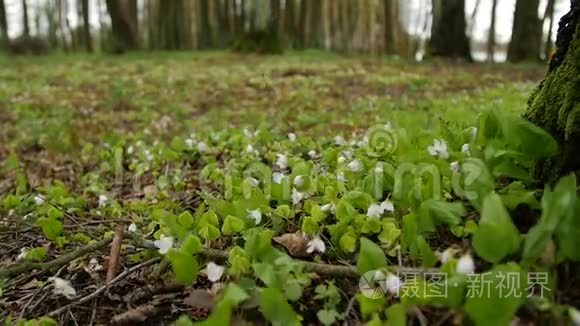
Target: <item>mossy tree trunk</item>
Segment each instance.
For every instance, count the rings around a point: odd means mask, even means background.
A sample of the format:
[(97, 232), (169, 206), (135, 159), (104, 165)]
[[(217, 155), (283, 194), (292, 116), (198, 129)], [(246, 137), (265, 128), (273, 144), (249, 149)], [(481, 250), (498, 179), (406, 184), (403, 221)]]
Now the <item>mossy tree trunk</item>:
[(470, 49), (470, 43), (466, 33), (465, 4), (465, 0), (432, 0), (433, 14), (433, 20), (431, 32), (430, 49), (430, 54), (434, 56), (453, 58), (461, 58), (470, 61), (472, 60)]
[(524, 116), (532, 122), (548, 131), (558, 142), (560, 146), (558, 155), (539, 161), (533, 171), (534, 176), (540, 181), (547, 183), (553, 182), (559, 177), (573, 172), (578, 173), (580, 169), (580, 22), (580, 0), (572, 0), (571, 11), (560, 20), (556, 44), (557, 50), (551, 61), (549, 70), (545, 78), (532, 95), (529, 100), (528, 108)]

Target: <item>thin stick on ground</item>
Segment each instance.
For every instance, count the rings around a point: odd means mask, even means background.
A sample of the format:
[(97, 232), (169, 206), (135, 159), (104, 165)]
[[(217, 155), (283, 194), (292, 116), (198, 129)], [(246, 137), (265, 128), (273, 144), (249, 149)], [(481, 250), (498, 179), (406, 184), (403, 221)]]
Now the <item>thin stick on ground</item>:
[(109, 264), (107, 272), (106, 281), (107, 284), (111, 282), (116, 276), (119, 270), (120, 259), (121, 247), (123, 239), (123, 232), (124, 230), (123, 225), (118, 225), (115, 232), (111, 245), (109, 260)]
[(161, 257), (157, 257), (134, 266), (128, 269), (113, 279), (108, 283), (106, 285), (102, 286), (93, 292), (79, 299), (78, 301), (72, 302), (67, 305), (54, 310), (47, 315), (52, 317), (57, 315), (62, 312), (74, 306), (82, 304), (87, 302), (98, 296), (110, 287), (119, 281), (123, 279), (132, 273), (140, 269), (145, 267), (156, 263), (160, 261)]
[(0, 269), (0, 279), (7, 278), (26, 273), (35, 269), (42, 270), (52, 270), (59, 268), (75, 259), (76, 259), (93, 252), (104, 248), (111, 242), (111, 238), (105, 238), (93, 244), (88, 245), (70, 253), (62, 255), (55, 259), (47, 262), (27, 262), (16, 264)]

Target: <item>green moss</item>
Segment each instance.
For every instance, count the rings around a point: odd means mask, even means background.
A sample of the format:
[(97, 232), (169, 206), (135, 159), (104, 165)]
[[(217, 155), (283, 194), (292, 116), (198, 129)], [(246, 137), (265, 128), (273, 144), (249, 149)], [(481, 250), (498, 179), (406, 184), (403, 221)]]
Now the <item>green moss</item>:
[(558, 155), (538, 162), (533, 174), (539, 181), (548, 182), (554, 181), (559, 176), (580, 170), (580, 57), (580, 24), (576, 30), (575, 34), (562, 65), (555, 70), (547, 74), (544, 80), (530, 98), (527, 112), (523, 115), (532, 122), (542, 127), (553, 135), (560, 145), (560, 151)]

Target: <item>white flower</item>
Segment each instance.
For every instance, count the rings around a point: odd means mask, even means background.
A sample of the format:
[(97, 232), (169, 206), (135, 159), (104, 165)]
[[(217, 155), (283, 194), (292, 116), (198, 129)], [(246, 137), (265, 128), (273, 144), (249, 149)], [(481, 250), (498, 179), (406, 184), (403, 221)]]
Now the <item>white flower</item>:
[(439, 253), (437, 254), (442, 264), (444, 264), (454, 258), (455, 254), (457, 253), (457, 249), (451, 248), (452, 247), (448, 248), (441, 253)]
[(28, 249), (26, 248), (22, 248), (21, 247), (20, 252), (16, 259), (20, 261), (21, 260), (25, 259), (26, 255), (28, 251)]
[(373, 218), (380, 218), (384, 211), (381, 205), (375, 204), (371, 204), (368, 208), (367, 212), (367, 216)]
[(459, 172), (460, 168), (459, 162), (457, 161), (455, 161), (450, 163), (450, 167), (451, 171), (455, 173), (455, 172)]
[(48, 279), (53, 282), (54, 286), (53, 293), (57, 295), (62, 295), (66, 297), (68, 299), (73, 299), (76, 295), (76, 291), (68, 281), (58, 277), (52, 277)]
[(470, 131), (471, 140), (475, 140), (477, 136), (478, 130), (478, 128), (476, 127), (472, 127), (471, 126)]
[(246, 137), (250, 138), (254, 135), (253, 134), (249, 129), (245, 128), (244, 128), (243, 132)]
[(392, 202), (388, 200), (386, 200), (382, 202), (381, 205), (380, 205), (384, 212), (385, 211), (391, 213), (395, 212), (394, 211), (394, 206)]
[(283, 173), (278, 172), (274, 172), (272, 175), (273, 181), (277, 184), (281, 184), (282, 180), (285, 176)]
[(469, 156), (470, 156), (470, 145), (468, 143), (464, 143), (466, 144), (463, 144), (461, 148), (461, 152)]
[(311, 253), (316, 252), (324, 253), (326, 249), (325, 243), (319, 238), (321, 237), (315, 237), (307, 243), (307, 250), (306, 248), (307, 253)]
[(292, 142), (296, 141), (297, 137), (295, 133), (290, 133), (287, 135), (289, 140)]
[(369, 140), (368, 138), (369, 137), (365, 135), (358, 143), (357, 145), (360, 147), (363, 147), (367, 145)]
[(193, 148), (193, 143), (194, 143), (193, 139), (189, 138), (185, 140), (186, 145), (191, 148), (192, 146)]
[(345, 157), (341, 155), (342, 156), (339, 156), (338, 160), (337, 160), (339, 164), (341, 164), (345, 162), (346, 160), (346, 158)]
[(154, 240), (154, 244), (158, 249), (159, 253), (163, 254), (167, 254), (169, 250), (173, 247), (174, 241), (173, 237), (166, 237), (165, 235), (161, 235), (159, 240)]
[(257, 187), (259, 185), (259, 181), (256, 179), (252, 177), (248, 177), (247, 179), (249, 183), (252, 187)]
[(346, 144), (346, 142), (344, 138), (342, 136), (338, 135), (339, 136), (335, 136), (334, 139), (335, 144), (338, 145), (342, 146)]
[(334, 209), (332, 208), (336, 205), (333, 203), (329, 203), (327, 204), (326, 204), (322, 206), (321, 205), (321, 210), (324, 212), (330, 212)]
[(403, 281), (397, 276), (391, 273), (389, 273), (386, 278), (385, 283), (387, 292), (393, 295), (398, 295), (400, 290), (403, 285)]
[(358, 172), (362, 170), (362, 165), (359, 160), (354, 160), (349, 163), (348, 164), (347, 166), (351, 171)]
[(97, 259), (96, 258), (92, 258), (89, 262), (88, 267), (91, 271), (98, 271), (103, 269), (103, 266), (99, 264)]
[(301, 175), (295, 177), (293, 183), (298, 187), (302, 186), (304, 184), (304, 180), (303, 176), (299, 176)]
[(128, 228), (128, 231), (133, 233), (134, 232), (138, 231), (137, 230), (137, 225), (135, 223), (131, 223)]
[(568, 312), (569, 316), (575, 326), (580, 326), (580, 311), (572, 307), (568, 309)]
[(134, 150), (134, 148), (131, 144), (127, 149), (127, 154), (133, 154)]
[(276, 165), (281, 169), (286, 169), (288, 165), (288, 159), (286, 155), (282, 154), (277, 154), (277, 158)]
[(98, 200), (98, 207), (104, 207), (107, 203), (109, 199), (104, 195), (100, 194), (102, 195), (99, 195)]
[(34, 201), (36, 205), (43, 205), (45, 203), (45, 199), (43, 195), (38, 194), (34, 196)]
[(458, 260), (456, 269), (457, 273), (468, 274), (473, 274), (475, 270), (475, 265), (473, 259), (470, 254), (466, 254), (461, 257)]
[(428, 149), (429, 154), (433, 156), (436, 156), (442, 159), (446, 159), (450, 156), (447, 150), (447, 145), (444, 140), (441, 140), (435, 139), (433, 145), (428, 146), (427, 151)]
[(309, 157), (312, 159), (316, 158), (317, 154), (318, 153), (314, 150), (310, 150), (308, 153)]
[(248, 217), (254, 220), (255, 224), (257, 225), (261, 222), (262, 216), (260, 209), (257, 209), (253, 210), (247, 210), (248, 214)]
[(294, 205), (298, 204), (299, 203), (305, 198), (305, 194), (296, 190), (296, 188), (293, 188), (292, 191), (291, 197)]
[(207, 265), (206, 270), (208, 280), (215, 283), (216, 282), (221, 278), (224, 272), (224, 266), (222, 266), (218, 265), (213, 262), (209, 262)]
[(197, 145), (197, 147), (198, 151), (204, 153), (202, 152), (207, 152), (209, 149), (206, 143), (204, 142), (199, 142)]
[(154, 157), (149, 150), (145, 150), (144, 153), (144, 155), (147, 161), (151, 161), (155, 158)]
[(248, 144), (246, 148), (246, 152), (250, 153), (251, 154), (258, 154), (258, 151), (252, 146), (254, 145)]
[(384, 124), (384, 128), (387, 129), (392, 129), (392, 124), (389, 120), (388, 122)]
[(341, 182), (345, 182), (345, 177), (343, 172), (341, 172), (337, 174), (337, 181)]

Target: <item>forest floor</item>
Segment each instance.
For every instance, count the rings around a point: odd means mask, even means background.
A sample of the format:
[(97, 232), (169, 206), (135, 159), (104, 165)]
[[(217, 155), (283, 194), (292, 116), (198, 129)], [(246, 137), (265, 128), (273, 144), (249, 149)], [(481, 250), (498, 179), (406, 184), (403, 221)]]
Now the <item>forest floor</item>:
[[(47, 315), (67, 325), (165, 323), (187, 314), (192, 320), (204, 319), (215, 309), (213, 322), (220, 325), (217, 315), (231, 317), (234, 323), (302, 319), (303, 324), (336, 323), (386, 319), (395, 324), (397, 310), (379, 310), (360, 296), (358, 273), (369, 248), (363, 238), (381, 246), (389, 265), (408, 268), (437, 267), (441, 264), (399, 249), (408, 248), (403, 218), (418, 211), (419, 203), (395, 197), (391, 185), (384, 185), (378, 195), (366, 190), (367, 171), (375, 171), (378, 159), (392, 163), (425, 161), (442, 169), (441, 175), (450, 180), (449, 163), (465, 158), (461, 146), (483, 112), (493, 109), (515, 115), (525, 111), (527, 98), (544, 75), (545, 66), (428, 63), (416, 64), (369, 56), (348, 57), (310, 52), (280, 56), (245, 56), (222, 52), (143, 55), (0, 58), (0, 320), (34, 319)], [(431, 256), (453, 245), (461, 253), (472, 253), (468, 226), (478, 221), (479, 212), (465, 200), (458, 199), (444, 180), (441, 192), (449, 203), (462, 203), (461, 209), (448, 208), (461, 218), (424, 238)], [(477, 313), (414, 302), (404, 305), (403, 316), (416, 324), (460, 324), (468, 318), (477, 321)], [(261, 177), (242, 175), (256, 161), (289, 180), (292, 193), (268, 195)], [(394, 210), (383, 209), (377, 226), (363, 219), (376, 215), (367, 209), (370, 200), (394, 205)], [(446, 139), (449, 159), (432, 157), (426, 149), (437, 139)], [(225, 273), (211, 282), (208, 260), (225, 266)], [(386, 139), (364, 139), (365, 131), (383, 125)], [(317, 236), (325, 243), (325, 251), (303, 252)], [(164, 257), (162, 237), (173, 237), (172, 249)], [(301, 175), (315, 170), (321, 177), (317, 185)], [(478, 272), (493, 266), (475, 257)], [(216, 305), (224, 287), (229, 305)], [(340, 209), (358, 217), (344, 222)], [(377, 300), (387, 308), (398, 299)], [(339, 177), (348, 185), (335, 186), (331, 180)], [(53, 279), (54, 275), (70, 283), (63, 285)], [(379, 153), (363, 152), (369, 145)], [(348, 196), (350, 204), (340, 204)]]

